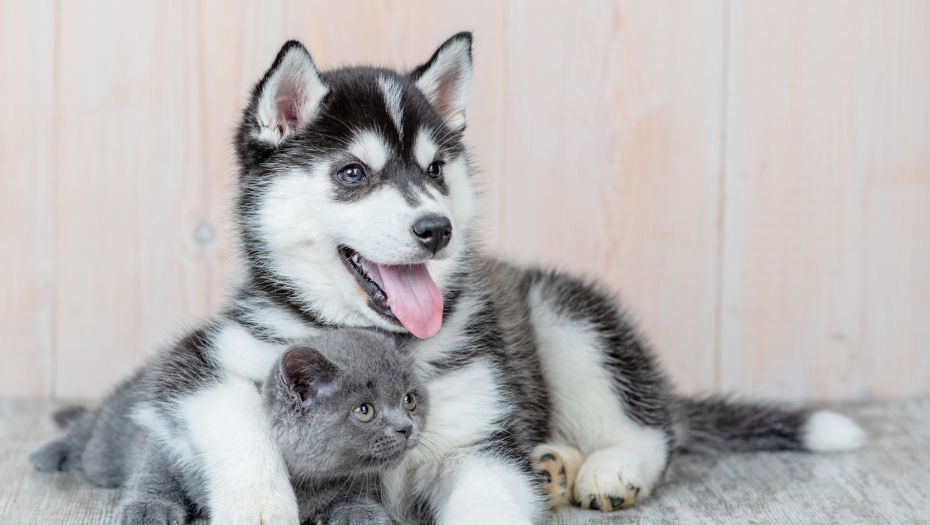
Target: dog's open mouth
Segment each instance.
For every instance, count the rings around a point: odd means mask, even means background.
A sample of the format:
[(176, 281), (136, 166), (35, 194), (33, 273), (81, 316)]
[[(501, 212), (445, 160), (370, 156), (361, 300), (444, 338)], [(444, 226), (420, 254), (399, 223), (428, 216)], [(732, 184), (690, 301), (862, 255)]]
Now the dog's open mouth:
[(351, 248), (343, 246), (338, 249), (341, 258), (362, 289), (369, 297), (369, 306), (383, 316), (402, 325), (418, 338), (425, 338), (433, 335), (441, 328), (443, 299), (438, 288), (432, 279), (424, 263), (404, 265), (383, 265), (372, 262)]

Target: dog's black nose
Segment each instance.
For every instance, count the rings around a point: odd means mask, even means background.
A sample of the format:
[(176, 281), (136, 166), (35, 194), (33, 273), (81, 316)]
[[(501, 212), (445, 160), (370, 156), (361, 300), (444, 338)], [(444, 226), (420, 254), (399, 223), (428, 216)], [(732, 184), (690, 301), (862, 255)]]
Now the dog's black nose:
[(429, 216), (418, 219), (413, 225), (412, 228), (413, 233), (423, 245), (434, 254), (449, 244), (452, 233), (452, 226), (451, 222), (448, 218), (441, 216)]

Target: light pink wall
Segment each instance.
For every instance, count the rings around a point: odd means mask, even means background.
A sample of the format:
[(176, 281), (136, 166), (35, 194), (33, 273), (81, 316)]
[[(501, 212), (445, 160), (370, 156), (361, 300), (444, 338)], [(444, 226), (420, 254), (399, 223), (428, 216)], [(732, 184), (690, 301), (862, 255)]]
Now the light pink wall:
[(647, 332), (671, 375), (685, 392), (731, 391), (786, 398), (823, 399), (930, 394), (930, 3), (918, 0), (748, 2), (738, 0), (541, 2), (536, 0), (376, 2), (201, 1), (0, 0), (0, 395), (98, 396), (185, 326), (219, 308), (232, 268), (227, 209), (233, 177), (230, 137), (245, 96), (286, 38), (301, 38), (322, 68), (360, 61), (410, 67), (425, 59), (443, 39), (462, 29), (474, 30), (476, 64), (467, 135), (482, 171), (487, 249), (523, 261), (540, 261), (602, 279), (620, 292)]

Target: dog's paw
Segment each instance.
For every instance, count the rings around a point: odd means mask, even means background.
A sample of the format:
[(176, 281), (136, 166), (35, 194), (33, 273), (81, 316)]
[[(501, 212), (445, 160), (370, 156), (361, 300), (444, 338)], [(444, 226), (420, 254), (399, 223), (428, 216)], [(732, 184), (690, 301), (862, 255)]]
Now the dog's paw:
[(299, 523), (297, 516), (277, 508), (270, 507), (261, 509), (257, 508), (253, 509), (227, 509), (223, 512), (216, 512), (211, 515), (210, 523), (214, 523), (227, 525), (298, 525)]
[(44, 445), (30, 454), (28, 458), (28, 462), (33, 463), (37, 470), (44, 472), (52, 472), (64, 470), (68, 470), (68, 461), (71, 449), (70, 446), (64, 439), (59, 438)]
[(574, 488), (574, 496), (583, 508), (607, 512), (628, 507), (648, 494), (649, 488), (645, 485), (639, 456), (623, 447), (614, 447), (595, 452), (589, 455), (579, 471)]
[(533, 465), (540, 477), (543, 490), (548, 497), (550, 510), (573, 504), (572, 493), (577, 474), (584, 460), (583, 453), (571, 447), (549, 443), (545, 443), (535, 447), (532, 453)]
[(212, 505), (210, 523), (229, 525), (299, 525), (300, 521), (297, 514), (296, 499), (292, 502), (284, 499), (279, 502), (268, 501), (272, 498), (253, 498), (242, 498), (236, 503), (219, 503)]
[(120, 525), (184, 525), (186, 517), (186, 509), (179, 504), (165, 501), (133, 501), (124, 505), (121, 512)]

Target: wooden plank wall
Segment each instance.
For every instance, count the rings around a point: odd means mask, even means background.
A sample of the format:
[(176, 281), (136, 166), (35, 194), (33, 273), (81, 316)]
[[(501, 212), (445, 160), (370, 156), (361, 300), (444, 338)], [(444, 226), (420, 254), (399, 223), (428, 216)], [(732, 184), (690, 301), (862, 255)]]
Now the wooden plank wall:
[(230, 136), (245, 96), (286, 38), (301, 38), (322, 68), (360, 61), (409, 67), (425, 59), (444, 38), (462, 29), (474, 30), (476, 68), (469, 109), (468, 138), (481, 169), (487, 249), (521, 261), (544, 262), (600, 279), (621, 292), (681, 389), (688, 392), (734, 391), (792, 399), (871, 398), (930, 394), (930, 5), (922, 0), (662, 1), (316, 1), (0, 0), (0, 395), (84, 397), (99, 395), (198, 316), (217, 310), (235, 268), (227, 209), (233, 177)]

